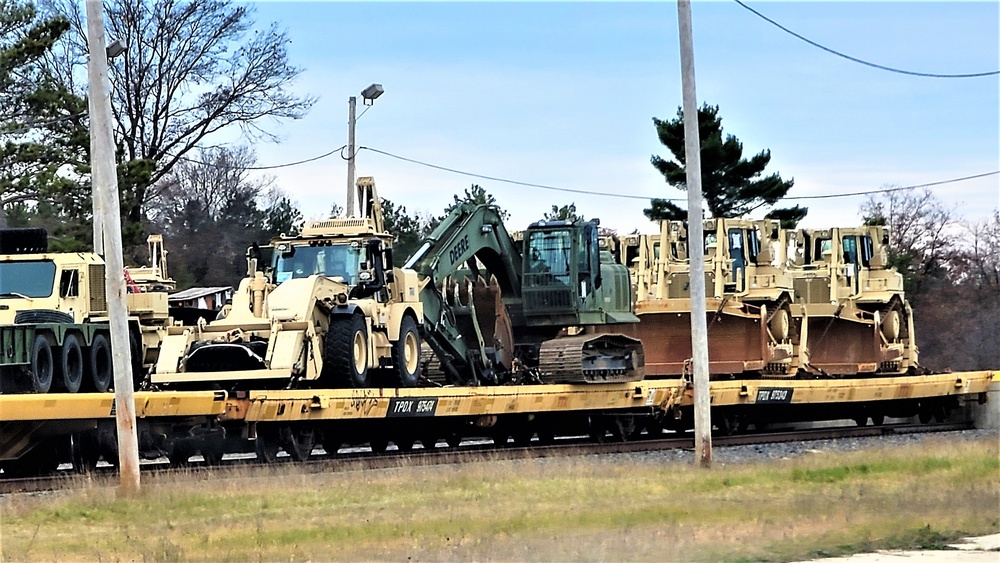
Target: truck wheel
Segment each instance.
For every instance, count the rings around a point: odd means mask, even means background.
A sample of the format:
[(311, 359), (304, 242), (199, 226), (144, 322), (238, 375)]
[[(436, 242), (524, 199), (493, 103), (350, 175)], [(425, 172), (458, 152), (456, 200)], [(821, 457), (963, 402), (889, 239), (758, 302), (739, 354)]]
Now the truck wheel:
[(37, 334), (32, 345), (30, 369), (31, 371), (31, 387), (34, 392), (39, 393), (46, 393), (50, 390), (53, 380), (54, 364), (52, 350), (47, 337), (43, 334)]
[(111, 386), (113, 377), (110, 345), (106, 336), (102, 333), (98, 333), (94, 337), (92, 344), (89, 351), (89, 383), (96, 392), (100, 393), (107, 392)]
[(325, 352), (323, 374), (326, 381), (344, 381), (350, 386), (358, 388), (369, 386), (368, 353), (368, 338), (365, 320), (360, 314), (351, 316), (331, 319), (329, 329), (325, 341)]
[(78, 337), (74, 334), (70, 333), (65, 336), (60, 355), (60, 371), (59, 387), (64, 390), (70, 393), (75, 393), (79, 391), (83, 380), (83, 371), (84, 365), (82, 352)]
[(394, 343), (392, 351), (393, 355), (392, 359), (401, 387), (416, 387), (420, 376), (419, 371), (421, 343), (416, 323), (412, 317), (404, 316), (401, 322), (398, 341)]

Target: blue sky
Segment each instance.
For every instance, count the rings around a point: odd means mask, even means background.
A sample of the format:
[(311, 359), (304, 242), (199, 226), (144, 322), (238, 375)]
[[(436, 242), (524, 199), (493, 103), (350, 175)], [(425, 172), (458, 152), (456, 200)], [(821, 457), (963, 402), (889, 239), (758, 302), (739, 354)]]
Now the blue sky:
[[(614, 3), (424, 3), (254, 2), (258, 23), (278, 22), (289, 33), (291, 62), (305, 70), (292, 89), (320, 97), (312, 112), (303, 120), (269, 127), (283, 142), (255, 145), (260, 166), (282, 164), (318, 155), (347, 143), (347, 99), (375, 81), (386, 91), (358, 122), (357, 144), (450, 168), (530, 183), (643, 197), (685, 197), (666, 183), (649, 162), (652, 153), (669, 156), (656, 137), (651, 117), (673, 118), (681, 101), (676, 3), (668, 2)], [(790, 36), (731, 1), (694, 2), (693, 17), (698, 99), (720, 107), (724, 130), (742, 140), (746, 154), (771, 149), (771, 171), (796, 181), (789, 197), (852, 192), (927, 183), (1000, 170), (1000, 82), (997, 78), (947, 79), (903, 76), (840, 59)], [(929, 73), (968, 73), (1000, 70), (1000, 2), (770, 2), (752, 1), (747, 4), (794, 31), (840, 52), (883, 65)], [(381, 195), (416, 212), (437, 214), (472, 182), (484, 186), (511, 215), (509, 227), (522, 228), (557, 204), (575, 203), (580, 213), (621, 231), (656, 230), (641, 214), (648, 200), (563, 193), (465, 177), (363, 151), (358, 154), (357, 175), (374, 175)], [(344, 205), (347, 163), (337, 155), (314, 162), (269, 172), (310, 218), (321, 218), (334, 202)], [(962, 216), (978, 220), (1000, 205), (1000, 175), (932, 188)], [(810, 207), (807, 226), (859, 223), (860, 197), (796, 202)]]

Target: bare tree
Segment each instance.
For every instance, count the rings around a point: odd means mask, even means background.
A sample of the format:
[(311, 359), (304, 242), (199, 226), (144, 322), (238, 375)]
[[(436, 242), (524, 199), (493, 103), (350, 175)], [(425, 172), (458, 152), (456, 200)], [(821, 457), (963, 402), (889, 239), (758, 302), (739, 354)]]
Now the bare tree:
[[(141, 224), (147, 204), (159, 193), (153, 188), (191, 151), (205, 143), (212, 134), (228, 128), (239, 127), (246, 140), (275, 139), (265, 128), (267, 120), (300, 119), (312, 106), (316, 98), (293, 95), (287, 88), (302, 70), (288, 63), (288, 36), (274, 25), (255, 31), (252, 6), (216, 0), (108, 0), (105, 5), (108, 38), (121, 41), (126, 48), (122, 56), (111, 60), (112, 103), (121, 160), (128, 163), (123, 173), (134, 177), (124, 179), (123, 214), (128, 223)], [(64, 65), (60, 75), (66, 84), (82, 92), (78, 81), (86, 58), (86, 26), (81, 3), (70, 0), (52, 0), (48, 7), (66, 15), (75, 30), (63, 52), (52, 56), (52, 64)]]
[(302, 226), (302, 215), (287, 196), (275, 186), (273, 177), (252, 178), (248, 169), (254, 166), (257, 157), (246, 147), (199, 150), (196, 158), (182, 160), (161, 182), (161, 195), (150, 204), (149, 213), (154, 226), (162, 232), (174, 254), (173, 270), (181, 285), (203, 284), (212, 285), (231, 285), (245, 273), (244, 257), (247, 247), (254, 242), (265, 242), (279, 233), (293, 233)]
[(886, 193), (879, 196), (871, 196), (859, 209), (867, 224), (886, 224), (892, 232), (891, 251), (893, 264), (906, 276), (908, 292), (918, 295), (928, 281), (947, 277), (949, 268), (953, 266), (959, 254), (958, 239), (959, 226), (954, 216), (954, 207), (948, 207), (927, 188), (922, 192), (912, 189)]

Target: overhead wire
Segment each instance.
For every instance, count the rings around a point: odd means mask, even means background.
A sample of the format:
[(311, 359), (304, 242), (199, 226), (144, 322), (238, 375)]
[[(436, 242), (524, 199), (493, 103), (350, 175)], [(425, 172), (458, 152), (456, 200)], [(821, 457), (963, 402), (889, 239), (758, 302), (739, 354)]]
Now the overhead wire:
[(848, 55), (825, 46), (807, 38), (791, 30), (747, 5), (742, 0), (734, 0), (737, 4), (764, 20), (785, 32), (813, 46), (839, 57), (870, 67), (901, 74), (920, 77), (941, 78), (973, 78), (1000, 75), (1000, 70), (974, 73), (962, 73), (952, 74), (917, 72), (881, 65)]
[[(658, 199), (675, 202), (686, 201), (686, 198), (660, 198), (653, 196), (649, 196), (614, 193), (566, 188), (531, 183), (468, 172), (405, 157), (370, 147), (361, 146), (358, 150), (367, 150), (403, 161), (434, 169), (482, 179), (517, 185), (578, 194), (643, 200)], [(825, 199), (887, 193), (925, 187), (929, 187), (965, 181), (1000, 174), (1000, 170), (923, 184), (846, 193), (827, 194), (808, 196), (788, 196), (781, 198), (784, 200)]]

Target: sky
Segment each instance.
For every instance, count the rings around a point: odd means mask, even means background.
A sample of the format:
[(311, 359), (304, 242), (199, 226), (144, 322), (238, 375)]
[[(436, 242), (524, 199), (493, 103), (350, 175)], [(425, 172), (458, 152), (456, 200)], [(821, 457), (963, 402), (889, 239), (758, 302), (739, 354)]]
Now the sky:
[[(623, 197), (561, 192), (460, 175), (361, 149), (357, 156), (357, 175), (374, 176), (380, 195), (415, 213), (438, 215), (473, 183), (483, 186), (510, 215), (507, 227), (520, 230), (558, 205), (575, 204), (579, 214), (622, 232), (658, 230), (642, 215), (651, 197), (684, 198), (686, 193), (669, 186), (650, 163), (650, 155), (671, 156), (657, 138), (651, 118), (673, 119), (682, 103), (677, 7), (675, 2), (480, 2), (252, 2), (259, 26), (275, 22), (289, 34), (289, 60), (304, 71), (289, 89), (319, 99), (308, 115), (298, 121), (263, 124), (282, 141), (254, 144), (260, 166), (280, 165), (319, 156), (347, 143), (348, 97), (358, 95), (368, 84), (381, 83), (386, 91), (357, 122), (357, 144), (433, 165), (496, 178)], [(724, 131), (743, 142), (745, 156), (771, 150), (768, 170), (795, 181), (788, 198), (847, 193), (938, 182), (1000, 170), (1000, 78), (927, 78), (889, 72), (840, 58), (791, 36), (732, 1), (695, 1), (692, 8), (697, 102), (718, 105)], [(989, 72), (1000, 70), (1000, 2), (779, 2), (747, 0), (746, 4), (792, 31), (836, 51), (877, 64), (915, 72), (946, 74)], [(347, 188), (347, 163), (336, 153), (325, 159), (267, 171), (309, 219), (324, 218), (334, 203), (344, 206)], [(930, 187), (960, 217), (980, 221), (1000, 206), (1000, 175)], [(864, 196), (786, 202), (810, 207), (803, 227), (858, 225)]]

